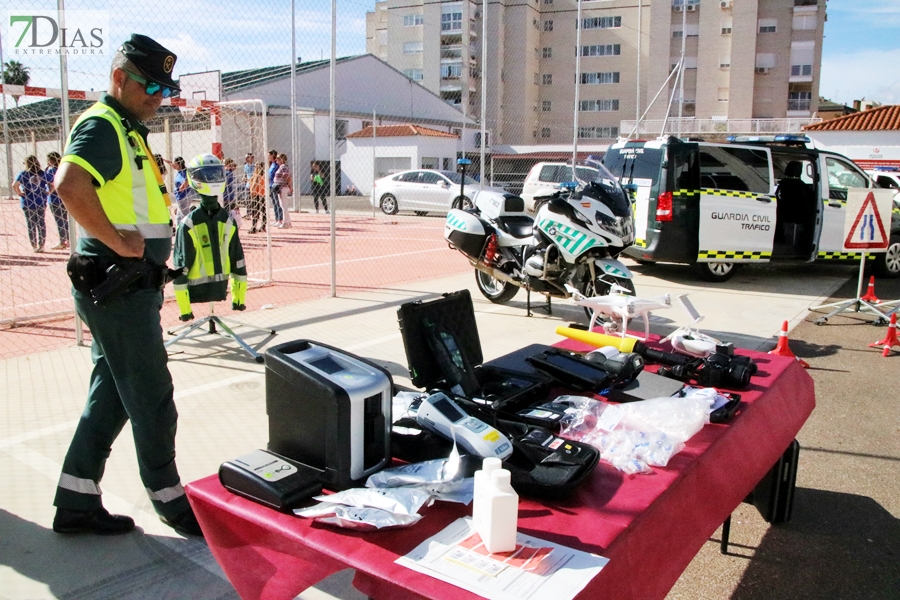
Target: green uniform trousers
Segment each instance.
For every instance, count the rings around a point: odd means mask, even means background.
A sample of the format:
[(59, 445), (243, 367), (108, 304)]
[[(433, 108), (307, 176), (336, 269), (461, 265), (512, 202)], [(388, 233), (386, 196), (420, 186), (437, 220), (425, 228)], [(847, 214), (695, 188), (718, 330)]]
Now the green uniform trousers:
[(74, 291), (76, 310), (89, 328), (93, 338), (92, 357), (94, 365), (86, 404), (64, 462), (54, 504), (58, 507), (74, 510), (91, 510), (102, 506), (99, 485), (112, 444), (129, 419), (131, 424), (141, 478), (156, 511), (167, 518), (178, 516), (189, 507), (175, 464), (175, 441), (177, 414), (173, 398), (174, 389), (163, 340), (160, 316), (162, 293), (154, 290), (144, 290), (117, 298), (102, 306), (95, 306), (88, 295)]

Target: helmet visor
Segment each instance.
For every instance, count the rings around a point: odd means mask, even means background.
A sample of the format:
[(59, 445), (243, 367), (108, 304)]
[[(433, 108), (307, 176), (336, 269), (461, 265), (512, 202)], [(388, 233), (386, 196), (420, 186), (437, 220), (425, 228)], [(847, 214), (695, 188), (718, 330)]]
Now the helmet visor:
[(200, 167), (190, 168), (188, 171), (188, 176), (193, 180), (199, 183), (220, 183), (225, 181), (225, 173), (223, 165), (210, 165)]

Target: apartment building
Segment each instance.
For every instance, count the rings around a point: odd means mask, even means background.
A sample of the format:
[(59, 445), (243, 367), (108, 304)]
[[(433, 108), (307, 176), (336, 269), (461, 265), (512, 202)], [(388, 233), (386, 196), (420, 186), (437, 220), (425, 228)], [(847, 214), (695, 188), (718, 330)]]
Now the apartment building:
[[(638, 133), (662, 133), (663, 119), (669, 118), (666, 131), (685, 134), (715, 132), (742, 133), (774, 133), (800, 129), (816, 114), (825, 14), (825, 0), (584, 0), (581, 5), (581, 38), (578, 44), (578, 5), (576, 0), (487, 0), (486, 36), (482, 34), (482, 0), (381, 0), (367, 16), (367, 49), (473, 118), (481, 118), (481, 77), (486, 83), (485, 121), (497, 144), (555, 144), (572, 142), (578, 82), (578, 140), (605, 142), (633, 131), (636, 119), (647, 111)], [(684, 51), (682, 81), (669, 74), (680, 63)], [(581, 71), (576, 75), (576, 45)]]

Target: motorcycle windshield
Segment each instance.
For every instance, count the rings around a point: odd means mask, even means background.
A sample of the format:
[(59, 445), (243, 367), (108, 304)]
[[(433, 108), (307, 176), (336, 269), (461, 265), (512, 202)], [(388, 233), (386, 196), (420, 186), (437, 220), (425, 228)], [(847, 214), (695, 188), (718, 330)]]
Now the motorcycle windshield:
[[(607, 206), (615, 216), (624, 217), (631, 215), (631, 203), (629, 197), (615, 176), (599, 161), (589, 159), (584, 162), (580, 162), (575, 169), (576, 177), (582, 186), (582, 194), (597, 199)], [(590, 179), (581, 179), (584, 175), (589, 175)]]

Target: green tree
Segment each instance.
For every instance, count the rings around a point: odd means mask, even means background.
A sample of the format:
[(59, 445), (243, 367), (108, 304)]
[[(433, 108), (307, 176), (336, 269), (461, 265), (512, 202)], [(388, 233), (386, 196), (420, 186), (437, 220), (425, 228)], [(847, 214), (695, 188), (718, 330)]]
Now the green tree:
[[(9, 61), (3, 64), (2, 79), (3, 83), (10, 85), (24, 86), (28, 84), (30, 80), (29, 68), (18, 61)], [(20, 95), (12, 94), (17, 107)]]

